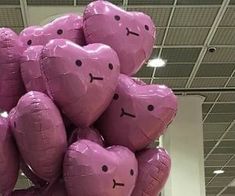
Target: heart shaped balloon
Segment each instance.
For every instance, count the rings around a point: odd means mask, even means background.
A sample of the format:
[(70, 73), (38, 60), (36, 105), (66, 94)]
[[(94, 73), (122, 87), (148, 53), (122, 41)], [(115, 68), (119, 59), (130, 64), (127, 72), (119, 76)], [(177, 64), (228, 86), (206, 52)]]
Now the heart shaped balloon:
[(88, 140), (80, 140), (72, 144), (69, 148), (66, 154), (64, 161), (64, 175), (65, 185), (69, 195), (72, 196), (82, 195), (87, 196), (130, 196), (135, 184), (136, 179), (137, 175), (137, 162), (134, 154), (126, 148), (121, 146), (116, 146), (110, 147), (106, 149), (99, 145), (95, 143)]
[(123, 145), (134, 151), (142, 149), (165, 132), (165, 130), (176, 114), (177, 108), (177, 99), (173, 92), (170, 89), (163, 85), (148, 85), (138, 84), (129, 77), (121, 74), (119, 77), (118, 85), (112, 102), (102, 116), (98, 121), (97, 126), (103, 135), (106, 142), (110, 145)]
[(28, 92), (31, 91), (37, 91), (45, 93), (47, 92), (46, 90), (46, 86), (43, 80), (42, 74), (41, 73), (39, 61), (43, 46), (39, 45), (35, 46), (31, 46), (26, 49), (23, 54), (21, 61), (21, 71), (22, 77), (25, 87)]
[(61, 116), (58, 109), (50, 99), (49, 97), (42, 93), (34, 91), (31, 91), (20, 98), (20, 99), (15, 109), (10, 113), (11, 125), (13, 128), (13, 133), (15, 137), (19, 150), (26, 164), (30, 166), (37, 176), (49, 182), (53, 182), (61, 173), (61, 168), (63, 159), (67, 146), (67, 141), (65, 129)]
[(153, 47), (155, 38), (155, 32), (156, 30), (154, 24), (149, 16), (139, 12), (128, 12), (123, 10), (117, 6), (112, 4), (107, 1), (94, 1), (87, 6), (84, 13), (84, 32), (87, 43), (101, 43), (106, 44), (112, 47), (117, 53), (119, 57), (121, 68), (121, 72), (128, 75), (132, 75), (136, 73), (147, 59), (149, 58), (152, 52)]
[(62, 39), (56, 39), (49, 42), (43, 49), (41, 62), (41, 69), (46, 82), (48, 92), (59, 107), (70, 120), (79, 127), (87, 127), (93, 123), (101, 114), (109, 104), (111, 100), (116, 87), (119, 73), (119, 61), (116, 52), (108, 46), (101, 44), (93, 44), (83, 47), (75, 44), (70, 41)]
[(137, 153), (138, 167), (138, 177), (137, 179), (135, 188), (132, 194), (132, 196), (157, 196), (159, 195), (167, 180), (170, 172), (171, 164), (171, 160), (168, 154), (165, 149), (159, 148), (151, 148), (153, 149), (148, 149), (144, 150), (141, 152)]
[(18, 100), (21, 96), (25, 92), (23, 83), (21, 78), (20, 69), (20, 59), (24, 49), (22, 44), (19, 40), (17, 34), (10, 29), (8, 28), (0, 28), (0, 83), (0, 109), (4, 110), (5, 111), (9, 111), (16, 105)]
[(26, 47), (34, 45), (44, 45), (52, 39), (58, 38), (62, 38), (70, 40), (80, 45), (84, 45), (85, 43), (83, 29), (83, 19), (79, 15), (73, 14), (69, 14), (59, 17), (53, 21), (41, 27), (39, 26), (33, 26), (25, 28), (19, 35), (20, 39), (24, 45)]
[(69, 144), (71, 144), (79, 140), (84, 139), (89, 140), (98, 144), (102, 146), (104, 146), (104, 141), (101, 135), (98, 130), (93, 128), (88, 127), (86, 128), (75, 128), (77, 129), (73, 130), (72, 135), (71, 135), (69, 140)]
[(15, 185), (17, 180), (19, 169), (19, 161), (18, 152), (12, 135), (10, 129), (8, 119), (7, 119), (0, 117), (0, 177), (0, 195), (9, 195), (14, 188)]

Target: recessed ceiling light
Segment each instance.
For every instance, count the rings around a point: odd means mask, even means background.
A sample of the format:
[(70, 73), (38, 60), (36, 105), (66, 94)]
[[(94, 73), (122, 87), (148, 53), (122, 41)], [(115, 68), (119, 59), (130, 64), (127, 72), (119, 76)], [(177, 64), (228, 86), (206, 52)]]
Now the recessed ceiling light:
[(223, 174), (224, 172), (224, 170), (216, 170), (212, 173), (217, 174)]
[(147, 67), (164, 67), (165, 66), (167, 61), (160, 58), (154, 58), (156, 59), (152, 59), (148, 61)]
[(25, 176), (26, 175), (22, 172), (21, 171), (21, 176)]
[(0, 112), (0, 116), (6, 118), (8, 117), (8, 113), (6, 112), (2, 112), (1, 114)]

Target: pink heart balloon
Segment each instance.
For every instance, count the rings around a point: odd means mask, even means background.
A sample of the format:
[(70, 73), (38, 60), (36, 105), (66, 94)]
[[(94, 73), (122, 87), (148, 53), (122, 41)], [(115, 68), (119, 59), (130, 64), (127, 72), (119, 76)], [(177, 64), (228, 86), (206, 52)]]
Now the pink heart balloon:
[(63, 122), (59, 111), (54, 104), (45, 94), (36, 91), (32, 91), (22, 96), (17, 105), (15, 109), (10, 113), (11, 125), (13, 128), (13, 132), (20, 152), (26, 164), (30, 166), (37, 176), (49, 182), (53, 182), (61, 173), (61, 168), (65, 151), (66, 151), (67, 145), (66, 134)]
[(62, 39), (56, 39), (49, 42), (42, 51), (41, 69), (46, 82), (48, 92), (67, 117), (77, 126), (86, 127), (90, 126), (101, 114), (109, 104), (111, 100), (116, 87), (119, 73), (119, 61), (116, 52), (108, 46), (101, 44), (93, 44), (83, 47), (75, 44), (70, 41)]
[(70, 146), (66, 154), (64, 161), (64, 175), (65, 185), (69, 195), (72, 196), (82, 195), (87, 196), (130, 196), (135, 184), (136, 179), (137, 175), (137, 162), (135, 157), (133, 153), (126, 148), (121, 146), (113, 146), (106, 149), (99, 145), (95, 143), (88, 140), (80, 140)]
[(150, 149), (147, 149), (137, 154), (138, 166), (138, 177), (137, 179), (135, 188), (132, 194), (132, 196), (155, 196), (159, 195), (167, 180), (170, 172), (171, 164), (171, 160), (168, 154), (165, 149), (159, 148), (154, 148)]
[(8, 119), (7, 119), (0, 117), (0, 177), (0, 194), (6, 195), (7, 196), (13, 190), (17, 180), (19, 168), (19, 161), (18, 154), (14, 140), (9, 127)]
[(149, 16), (139, 12), (127, 12), (116, 6), (107, 1), (94, 1), (87, 6), (84, 13), (84, 32), (87, 43), (101, 43), (106, 44), (112, 47), (117, 53), (119, 57), (121, 68), (121, 72), (128, 75), (132, 75), (136, 73), (147, 59), (150, 57), (154, 45), (155, 37), (155, 32), (156, 30), (154, 24)]
[(104, 141), (101, 135), (98, 130), (93, 128), (88, 127), (86, 128), (76, 128), (72, 133), (72, 135), (71, 135), (69, 144), (71, 144), (79, 140), (84, 139), (89, 140), (98, 144), (104, 147)]
[(47, 92), (46, 90), (46, 86), (43, 80), (42, 74), (41, 73), (39, 61), (43, 46), (39, 45), (35, 46), (31, 46), (26, 49), (23, 54), (21, 62), (21, 71), (22, 77), (25, 87), (28, 92), (31, 91), (37, 91), (45, 93)]
[(80, 45), (84, 45), (85, 43), (83, 29), (83, 19), (79, 15), (73, 14), (68, 14), (63, 16), (62, 16), (47, 24), (41, 27), (39, 26), (33, 26), (25, 28), (20, 34), (20, 39), (26, 47), (34, 45), (44, 45), (52, 39), (58, 38), (62, 38), (70, 40)]
[(0, 83), (0, 109), (7, 111), (9, 111), (16, 105), (18, 100), (21, 96), (25, 92), (23, 83), (21, 78), (20, 69), (20, 59), (23, 52), (23, 46), (21, 42), (19, 40), (17, 34), (10, 29), (8, 28), (0, 28)]
[(161, 135), (176, 115), (177, 107), (177, 99), (173, 92), (170, 89), (163, 85), (139, 85), (129, 77), (121, 74), (119, 80), (117, 88), (112, 102), (102, 116), (98, 121), (97, 126), (103, 135), (106, 142), (110, 145), (123, 145), (134, 151), (143, 149), (146, 146)]

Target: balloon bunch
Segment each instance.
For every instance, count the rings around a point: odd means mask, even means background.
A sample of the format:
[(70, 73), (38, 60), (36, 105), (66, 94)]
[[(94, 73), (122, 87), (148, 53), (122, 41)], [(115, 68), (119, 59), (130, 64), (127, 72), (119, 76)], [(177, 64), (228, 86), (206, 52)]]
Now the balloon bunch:
[[(169, 175), (171, 162), (168, 154), (163, 148), (152, 148), (148, 145), (161, 136), (176, 115), (177, 107), (177, 100), (171, 89), (163, 85), (148, 85), (143, 82), (132, 79), (131, 76), (137, 72), (146, 60), (150, 57), (155, 40), (155, 27), (150, 17), (142, 13), (125, 11), (109, 2), (99, 0), (91, 3), (87, 6), (82, 17), (75, 14), (71, 14), (61, 17), (42, 27), (29, 27), (25, 29), (18, 35), (8, 28), (0, 28), (0, 109), (10, 112), (8, 118), (0, 118), (0, 193), (6, 196), (93, 196), (154, 196), (160, 193)], [(30, 189), (13, 191), (20, 168), (34, 185)]]

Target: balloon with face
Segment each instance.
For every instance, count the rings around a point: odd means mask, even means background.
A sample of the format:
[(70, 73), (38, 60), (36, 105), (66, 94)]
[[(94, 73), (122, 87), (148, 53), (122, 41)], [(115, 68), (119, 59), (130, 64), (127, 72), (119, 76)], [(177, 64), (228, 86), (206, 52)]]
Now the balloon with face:
[(48, 96), (42, 93), (34, 91), (31, 91), (22, 96), (17, 105), (15, 110), (11, 111), (10, 116), (11, 124), (12, 128), (17, 144), (19, 150), (26, 164), (30, 166), (37, 176), (50, 183), (57, 179), (61, 174), (61, 168), (63, 160), (64, 155), (67, 147), (67, 141), (65, 129), (60, 113), (56, 106)]
[(132, 75), (136, 73), (147, 59), (150, 57), (154, 43), (155, 39), (155, 27), (150, 17), (142, 13), (138, 12), (128, 12), (123, 10), (117, 6), (112, 4), (107, 1), (94, 1), (87, 6), (84, 13), (84, 32), (87, 43), (103, 43), (108, 45), (112, 47), (117, 53), (119, 57), (121, 68), (121, 72), (128, 75)]
[(170, 172), (171, 164), (171, 160), (168, 154), (165, 149), (159, 148), (149, 148), (137, 153), (138, 167), (138, 175), (135, 188), (132, 194), (132, 196), (155, 196), (159, 195), (167, 180)]
[(41, 66), (42, 73), (46, 83), (48, 92), (51, 97), (67, 117), (78, 127), (88, 127), (99, 117), (109, 104), (111, 100), (116, 87), (119, 73), (119, 61), (116, 52), (108, 46), (101, 44), (93, 44), (83, 47), (75, 44), (70, 41), (62, 39), (56, 39), (50, 41), (44, 48), (42, 53)]
[(162, 134), (163, 134), (167, 127), (172, 121), (176, 114), (177, 108), (177, 99), (173, 92), (167, 87), (163, 85), (148, 85), (138, 84), (129, 77), (121, 74), (119, 77), (118, 85), (112, 102), (98, 121), (97, 126), (106, 141), (109, 145), (123, 145), (134, 151), (142, 149)]
[(0, 194), (7, 195), (13, 190), (17, 180), (19, 169), (19, 161), (18, 152), (12, 135), (10, 129), (8, 119), (7, 119), (0, 117), (0, 177)]
[(124, 147), (120, 146), (115, 146), (105, 149), (100, 145), (95, 143), (88, 140), (80, 140), (72, 144), (69, 148), (66, 154), (64, 161), (64, 178), (67, 191), (70, 196), (84, 195), (85, 196), (130, 196), (135, 184), (136, 179), (137, 175), (137, 162), (135, 156), (131, 151)]
[(28, 92), (31, 91), (37, 91), (45, 93), (47, 93), (46, 88), (46, 86), (43, 80), (42, 73), (41, 75), (40, 65), (39, 61), (40, 57), (43, 47), (42, 45), (39, 45), (35, 46), (31, 46), (27, 48), (24, 52), (22, 56), (21, 63), (21, 71), (22, 77), (25, 87)]
[(24, 49), (22, 44), (19, 40), (18, 35), (10, 29), (8, 28), (0, 28), (0, 83), (0, 109), (4, 110), (5, 111), (10, 111), (17, 103), (19, 99), (24, 93), (25, 92), (23, 83), (21, 78), (20, 69), (20, 59)]
[(69, 14), (62, 16), (47, 24), (41, 27), (39, 26), (33, 26), (25, 28), (19, 35), (20, 39), (24, 45), (26, 47), (36, 45), (44, 45), (52, 39), (58, 38), (62, 38), (70, 40), (80, 45), (84, 45), (85, 43), (83, 29), (83, 19), (79, 15), (73, 14)]

